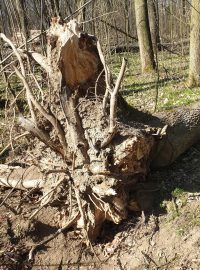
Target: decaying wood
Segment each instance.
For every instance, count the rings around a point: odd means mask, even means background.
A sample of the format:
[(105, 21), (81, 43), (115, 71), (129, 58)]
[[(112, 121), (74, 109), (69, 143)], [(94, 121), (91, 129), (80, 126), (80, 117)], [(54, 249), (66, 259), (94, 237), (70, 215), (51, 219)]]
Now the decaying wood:
[[(68, 208), (68, 212), (61, 220), (63, 229), (72, 212), (77, 214), (73, 221), (66, 225), (67, 227), (73, 223), (89, 240), (95, 239), (98, 235), (104, 220), (110, 220), (117, 224), (127, 217), (127, 210), (132, 199), (131, 194), (137, 182), (145, 179), (150, 169), (150, 163), (154, 166), (167, 166), (184, 151), (199, 139), (200, 131), (200, 122), (199, 105), (174, 111), (170, 114), (149, 115), (129, 107), (120, 95), (119, 90), (126, 66), (127, 61), (123, 60), (120, 73), (114, 84), (107, 66), (99, 43), (95, 37), (82, 32), (76, 20), (72, 20), (68, 23), (61, 22), (60, 18), (53, 18), (51, 26), (47, 32), (48, 41), (47, 48), (47, 58), (35, 52), (23, 52), (16, 49), (4, 35), (0, 36), (12, 46), (21, 66), (13, 68), (26, 89), (28, 103), (30, 111), (35, 112), (33, 117), (19, 115), (19, 125), (38, 139), (38, 145), (49, 150), (40, 154), (44, 160), (53, 160), (51, 167), (38, 160), (38, 167), (32, 167), (32, 175), (27, 175), (22, 168), (0, 167), (0, 184), (8, 187), (24, 189), (32, 187), (40, 187), (44, 194), (38, 202), (38, 208), (32, 216), (36, 215), (40, 209), (53, 201), (63, 193), (65, 197), (65, 204)], [(25, 69), (24, 61), (27, 59), (20, 57), (22, 53), (32, 57), (48, 75), (50, 83), (49, 92), (44, 94), (43, 104), (38, 100), (31, 87)], [(56, 168), (52, 164), (61, 164)], [(50, 174), (44, 172), (48, 168)], [(22, 158), (26, 162), (26, 155)]]
[(37, 167), (33, 166), (24, 169), (19, 166), (12, 166), (0, 164), (0, 185), (7, 187), (25, 190), (29, 188), (41, 188), (43, 187), (45, 182), (44, 177), (44, 175), (39, 171)]

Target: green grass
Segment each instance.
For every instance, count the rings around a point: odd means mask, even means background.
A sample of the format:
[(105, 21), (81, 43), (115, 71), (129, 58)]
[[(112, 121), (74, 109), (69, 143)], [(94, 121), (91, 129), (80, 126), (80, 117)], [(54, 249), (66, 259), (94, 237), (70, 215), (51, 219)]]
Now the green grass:
[(157, 73), (142, 75), (141, 70), (139, 53), (123, 53), (112, 56), (109, 60), (109, 65), (111, 70), (114, 75), (114, 80), (117, 76), (121, 65), (122, 56), (128, 59), (128, 64), (121, 92), (129, 104), (137, 108), (147, 110), (152, 112), (155, 108), (157, 88), (158, 90), (157, 111), (168, 110), (183, 105), (187, 105), (199, 100), (200, 100), (200, 87), (192, 88), (192, 89), (187, 87), (188, 69), (189, 62), (187, 56), (180, 56), (171, 54), (167, 52), (160, 52), (158, 56), (159, 64), (159, 80)]
[(175, 198), (179, 198), (183, 196), (185, 192), (184, 191), (183, 189), (179, 188), (175, 188), (173, 192), (172, 191), (172, 196)]

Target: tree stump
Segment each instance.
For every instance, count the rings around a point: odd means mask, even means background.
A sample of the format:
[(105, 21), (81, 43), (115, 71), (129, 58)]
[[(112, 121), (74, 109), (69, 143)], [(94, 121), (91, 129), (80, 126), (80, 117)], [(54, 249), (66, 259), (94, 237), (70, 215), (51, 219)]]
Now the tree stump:
[[(51, 26), (47, 32), (47, 57), (35, 52), (18, 51), (14, 46), (2, 33), (0, 37), (10, 44), (20, 63), (20, 70), (15, 66), (15, 71), (26, 89), (27, 102), (29, 106), (31, 118), (25, 117), (19, 114), (19, 122), (22, 127), (37, 138), (50, 151), (44, 152), (40, 155), (47, 155), (49, 159), (60, 164), (57, 169), (48, 166), (48, 170), (44, 173), (40, 183), (33, 176), (32, 187), (36, 185), (43, 189), (44, 195), (40, 201), (41, 205), (31, 217), (35, 216), (41, 208), (62, 196), (66, 201), (63, 207), (65, 213), (60, 221), (63, 227), (68, 220), (75, 219), (69, 224), (79, 228), (87, 240), (94, 240), (99, 234), (102, 224), (106, 219), (117, 224), (127, 217), (127, 211), (133, 199), (131, 194), (137, 183), (146, 179), (150, 169), (150, 164), (155, 167), (168, 165), (189, 147), (199, 139), (200, 129), (199, 105), (195, 105), (191, 108), (180, 109), (166, 114), (152, 115), (137, 111), (129, 107), (118, 92), (126, 68), (126, 60), (123, 60), (119, 75), (115, 83), (113, 81), (103, 56), (99, 42), (95, 37), (81, 31), (76, 20), (72, 20), (68, 23), (61, 22), (59, 18), (53, 18)], [(47, 72), (50, 83), (49, 88), (45, 93), (45, 98), (43, 106), (34, 95), (28, 81), (21, 56), (22, 54), (32, 58)], [(17, 183), (15, 179), (3, 173), (0, 179), (1, 184), (18, 188), (31, 188), (31, 179), (23, 179), (24, 185)], [(41, 162), (40, 167), (45, 169)]]

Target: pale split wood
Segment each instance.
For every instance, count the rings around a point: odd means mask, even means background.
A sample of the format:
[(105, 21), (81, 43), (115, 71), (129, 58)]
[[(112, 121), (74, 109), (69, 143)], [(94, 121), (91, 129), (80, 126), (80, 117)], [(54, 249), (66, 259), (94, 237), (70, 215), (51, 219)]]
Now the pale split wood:
[(35, 123), (29, 119), (25, 118), (21, 115), (20, 117), (19, 115), (18, 121), (22, 127), (30, 133), (31, 133), (46, 145), (50, 147), (51, 149), (57, 153), (61, 153), (59, 154), (64, 155), (63, 149), (59, 147), (56, 147), (54, 143), (52, 142), (50, 137), (49, 134), (42, 130), (37, 127), (36, 123)]
[(0, 186), (4, 186), (6, 187), (18, 189), (25, 190), (31, 188), (42, 188), (44, 184), (44, 183), (43, 179), (12, 179), (1, 177), (0, 178)]
[[(71, 14), (68, 16), (64, 18), (64, 21), (68, 20), (85, 7), (94, 1), (96, 0), (90, 0), (88, 1), (82, 6), (76, 10)], [(19, 47), (18, 49), (20, 49), (26, 46), (26, 44), (31, 42), (47, 32), (47, 30), (43, 31), (37, 35), (36, 35), (33, 37), (29, 39), (24, 43), (20, 46)], [(7, 61), (13, 54), (15, 52), (13, 52), (11, 53), (0, 62), (0, 66), (1, 65)]]
[(34, 51), (28, 51), (20, 49), (17, 49), (17, 51), (21, 54), (25, 56), (29, 56), (41, 66), (46, 72), (50, 74), (52, 71), (52, 70), (49, 64), (48, 65), (48, 61), (47, 58), (43, 55)]

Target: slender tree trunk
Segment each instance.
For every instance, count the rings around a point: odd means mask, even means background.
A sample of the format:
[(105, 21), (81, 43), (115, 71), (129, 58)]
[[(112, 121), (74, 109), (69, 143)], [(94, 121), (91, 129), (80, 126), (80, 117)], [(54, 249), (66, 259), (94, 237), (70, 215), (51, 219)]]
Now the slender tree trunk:
[(56, 14), (56, 16), (59, 16), (59, 0), (53, 0), (54, 11)]
[(160, 48), (160, 43), (159, 28), (158, 11), (156, 4), (159, 2), (155, 3), (155, 1), (153, 0), (148, 0), (148, 11), (150, 27), (151, 37), (153, 46), (154, 54), (156, 54), (158, 48), (159, 50)]
[(137, 30), (138, 37), (140, 50), (140, 56), (141, 60), (142, 70), (143, 73), (147, 72), (151, 72), (156, 69), (155, 68), (155, 64), (153, 51), (153, 47), (151, 37), (149, 22), (147, 0), (135, 0), (135, 7)]
[(185, 17), (186, 14), (186, 0), (182, 0), (182, 12)]
[[(84, 7), (79, 13), (78, 16), (78, 21), (81, 22), (85, 21), (85, 16), (86, 14), (85, 13), (86, 11)], [(79, 8), (85, 4), (85, 0), (79, 0), (77, 6), (77, 8)]]
[(191, 14), (191, 23), (190, 42), (190, 57), (189, 76), (188, 85), (191, 87), (200, 85), (200, 1), (198, 0), (193, 0), (192, 3), (193, 6)]

